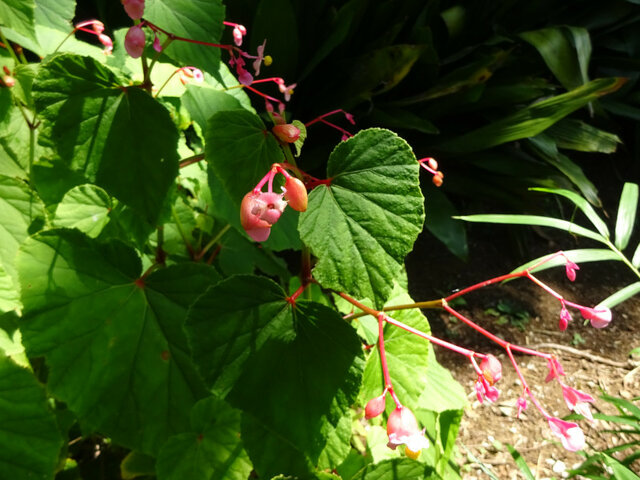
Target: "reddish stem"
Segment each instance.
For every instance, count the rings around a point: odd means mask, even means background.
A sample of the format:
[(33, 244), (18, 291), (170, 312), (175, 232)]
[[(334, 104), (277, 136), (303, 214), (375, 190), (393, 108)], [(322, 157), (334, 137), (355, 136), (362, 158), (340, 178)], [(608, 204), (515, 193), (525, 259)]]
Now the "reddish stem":
[(331, 111), (324, 114), (306, 123), (305, 122), (305, 127), (309, 127), (309, 126), (314, 124), (329, 116), (333, 115), (337, 113), (343, 113), (353, 125), (354, 121), (349, 119), (352, 118), (350, 114), (342, 109), (337, 109), (332, 111)]
[(215, 47), (220, 48), (226, 50), (230, 52), (234, 50), (240, 50), (232, 45), (219, 44), (215, 43), (196, 40), (184, 37), (178, 36), (163, 29), (152, 23), (147, 20), (143, 20), (144, 23), (149, 26), (152, 30), (161, 32), (173, 40), (175, 40), (207, 46)]
[(402, 405), (394, 391), (388, 368), (384, 340), (384, 323), (386, 315), (382, 312), (378, 312), (378, 316), (379, 336), (378, 340), (379, 352), (383, 374), (385, 385), (385, 390), (389, 392), (392, 398), (396, 404), (397, 408), (401, 408)]

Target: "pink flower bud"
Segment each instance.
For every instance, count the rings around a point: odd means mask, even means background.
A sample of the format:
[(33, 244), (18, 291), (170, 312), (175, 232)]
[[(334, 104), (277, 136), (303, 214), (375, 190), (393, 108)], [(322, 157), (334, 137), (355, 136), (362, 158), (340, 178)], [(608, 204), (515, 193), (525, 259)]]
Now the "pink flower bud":
[(432, 158), (428, 158), (427, 163), (429, 167), (433, 170), (437, 170), (438, 168), (438, 164), (436, 160)]
[(159, 53), (160, 52), (162, 51), (162, 46), (159, 38), (156, 33), (154, 36), (153, 47), (155, 51)]
[(140, 20), (143, 16), (145, 4), (144, 0), (122, 0), (122, 3), (126, 12), (132, 20)]
[(285, 191), (284, 198), (293, 209), (300, 212), (306, 211), (308, 199), (306, 188), (302, 181), (294, 177), (288, 177), (284, 185)]
[(138, 25), (130, 27), (125, 37), (125, 48), (128, 54), (133, 58), (139, 58), (142, 54), (144, 50), (146, 40), (146, 36), (144, 30)]
[(491, 386), (492, 386), (501, 379), (502, 375), (502, 367), (500, 361), (493, 355), (489, 354), (481, 361), (480, 366), (484, 377)]
[(595, 399), (591, 395), (563, 384), (562, 385), (563, 396), (568, 408), (573, 411), (583, 416), (592, 421), (594, 420), (589, 407), (589, 403), (594, 403)]
[(590, 320), (591, 325), (595, 328), (602, 328), (606, 327), (610, 323), (612, 319), (612, 315), (611, 311), (608, 307), (604, 306), (597, 306), (593, 308), (584, 307), (580, 308), (580, 312), (584, 318)]
[(237, 24), (239, 25), (235, 25), (232, 33), (233, 35), (234, 41), (237, 46), (242, 46), (243, 36), (247, 34), (246, 33), (246, 29), (244, 26)]
[(109, 55), (112, 53), (113, 49), (113, 43), (110, 37), (104, 34), (99, 34), (98, 37), (99, 41), (103, 44), (105, 48), (103, 52), (105, 55)]
[(519, 397), (516, 402), (517, 412), (517, 417), (518, 419), (520, 415), (527, 407), (527, 403), (526, 398), (522, 397)]
[(563, 304), (561, 311), (559, 325), (559, 329), (564, 332), (567, 328), (569, 323), (572, 319), (571, 314)]
[(270, 192), (260, 192), (256, 193), (252, 191), (245, 195), (241, 204), (241, 225), (252, 239), (259, 242), (265, 241), (269, 237), (271, 226), (279, 219), (282, 212), (287, 204), (283, 199), (283, 195)]
[(15, 78), (9, 75), (5, 75), (2, 80), (5, 86), (8, 87), (13, 87), (15, 84)]
[(579, 269), (578, 265), (571, 261), (567, 259), (565, 266), (566, 272), (566, 274), (569, 280), (573, 282), (576, 278), (576, 270), (580, 270)]
[(559, 361), (553, 356), (548, 359), (548, 364), (549, 372), (545, 380), (547, 383), (552, 380), (561, 376), (565, 375), (563, 368)]
[(300, 129), (292, 124), (280, 124), (274, 126), (272, 130), (275, 136), (280, 140), (285, 143), (295, 143), (298, 139), (300, 135)]
[(365, 418), (370, 419), (379, 416), (385, 409), (386, 403), (385, 399), (386, 395), (386, 392), (381, 395), (370, 400), (367, 404), (365, 410)]
[(389, 416), (387, 424), (387, 431), (389, 438), (388, 447), (394, 449), (399, 445), (403, 444), (409, 449), (411, 454), (418, 456), (422, 448), (427, 448), (429, 444), (427, 439), (424, 436), (424, 430), (420, 430), (416, 419), (412, 411), (406, 407), (402, 406), (396, 408)]
[(585, 439), (584, 434), (577, 424), (573, 422), (564, 421), (558, 418), (552, 417), (548, 417), (548, 423), (553, 434), (560, 438), (563, 446), (566, 449), (573, 452), (578, 451), (583, 449), (585, 445)]
[(444, 176), (442, 172), (438, 171), (432, 178), (432, 182), (436, 187), (440, 187), (443, 183), (443, 178)]

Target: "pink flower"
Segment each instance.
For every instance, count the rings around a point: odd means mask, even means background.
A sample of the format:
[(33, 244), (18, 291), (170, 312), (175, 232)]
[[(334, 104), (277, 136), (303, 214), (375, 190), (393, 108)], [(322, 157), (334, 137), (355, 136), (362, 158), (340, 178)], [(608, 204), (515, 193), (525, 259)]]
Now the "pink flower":
[(567, 308), (563, 305), (561, 311), (559, 325), (559, 329), (564, 332), (567, 328), (569, 323), (572, 319), (571, 315)]
[(287, 204), (283, 197), (284, 194), (278, 194), (271, 192), (257, 192), (251, 191), (243, 198), (241, 206), (241, 222), (242, 226), (250, 237), (254, 240), (260, 242), (265, 241), (269, 236), (273, 224), (277, 222), (280, 216)]
[(561, 384), (563, 392), (563, 396), (568, 408), (574, 412), (582, 415), (591, 421), (594, 420), (589, 407), (589, 403), (594, 403), (595, 399), (590, 395), (586, 393), (568, 386), (562, 383)]
[(198, 83), (203, 83), (204, 77), (202, 71), (194, 67), (186, 66), (188, 67), (183, 67), (179, 69), (180, 80), (183, 85), (185, 85), (190, 82), (190, 79), (192, 79)]
[(490, 386), (492, 386), (501, 379), (502, 375), (502, 367), (500, 362), (494, 355), (489, 354), (480, 362), (480, 368), (485, 379), (486, 379)]
[(344, 112), (345, 118), (353, 125), (355, 125), (355, 121), (353, 115), (347, 112)]
[(580, 310), (581, 313), (584, 318), (590, 320), (591, 325), (595, 328), (602, 328), (606, 327), (610, 323), (612, 319), (612, 315), (611, 311), (608, 307), (604, 306), (597, 306), (593, 308), (585, 307), (581, 307)]
[(585, 445), (585, 440), (584, 433), (575, 422), (569, 422), (553, 417), (548, 417), (548, 422), (552, 433), (560, 439), (564, 448), (573, 452), (578, 451), (583, 449)]
[(383, 394), (370, 400), (367, 404), (365, 408), (365, 418), (370, 419), (379, 416), (383, 411), (384, 413), (386, 403), (385, 399), (386, 395), (386, 390)]
[(241, 46), (243, 41), (243, 37), (245, 36), (247, 32), (245, 27), (244, 26), (239, 24), (235, 24), (233, 30), (232, 35), (233, 33), (234, 42), (237, 46)]
[(573, 282), (576, 278), (576, 270), (579, 270), (579, 266), (573, 262), (567, 259), (566, 260), (565, 268), (566, 270), (566, 274), (569, 280)]
[(518, 419), (520, 415), (527, 407), (527, 402), (525, 397), (519, 397), (516, 402), (517, 410), (517, 417)]
[(161, 52), (162, 50), (162, 46), (159, 38), (157, 34), (154, 31), (154, 36), (153, 47), (156, 52)]
[(484, 376), (479, 376), (475, 384), (475, 388), (477, 397), (479, 402), (483, 403), (484, 399), (486, 399), (492, 403), (496, 401), (499, 397), (500, 392), (497, 388), (491, 385)]
[(428, 448), (429, 444), (428, 440), (424, 437), (424, 430), (420, 430), (416, 419), (412, 411), (406, 407), (400, 406), (395, 409), (389, 416), (387, 424), (387, 431), (389, 438), (388, 447), (395, 450), (397, 446), (404, 444), (409, 451), (407, 455), (413, 458), (417, 457), (423, 448)]
[(285, 101), (289, 101), (294, 91), (294, 88), (298, 85), (295, 83), (288, 86), (285, 83), (283, 79), (279, 79), (278, 83), (278, 87), (281, 93), (283, 93), (285, 98)]
[(131, 27), (130, 27), (125, 37), (125, 48), (128, 54), (133, 58), (139, 58), (142, 54), (144, 50), (146, 40), (146, 36), (144, 30), (140, 26), (136, 25)]
[(553, 356), (548, 359), (548, 364), (549, 372), (545, 380), (547, 383), (552, 380), (561, 376), (565, 376), (565, 373), (562, 366), (555, 356)]
[(142, 18), (144, 11), (144, 0), (121, 0), (125, 10), (129, 17), (134, 20), (138, 20)]

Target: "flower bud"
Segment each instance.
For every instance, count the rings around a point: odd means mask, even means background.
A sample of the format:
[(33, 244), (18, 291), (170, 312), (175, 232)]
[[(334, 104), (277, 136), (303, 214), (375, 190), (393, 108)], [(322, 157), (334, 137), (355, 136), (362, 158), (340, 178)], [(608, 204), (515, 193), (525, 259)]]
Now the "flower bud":
[(306, 188), (302, 181), (294, 177), (288, 177), (284, 185), (285, 192), (284, 197), (292, 208), (297, 211), (302, 212), (306, 211), (308, 199)]
[(386, 403), (385, 399), (386, 395), (386, 392), (381, 395), (370, 400), (367, 404), (365, 410), (365, 418), (370, 419), (379, 416), (385, 409)]
[(442, 172), (438, 171), (432, 178), (432, 182), (436, 187), (440, 187), (443, 183), (443, 178), (444, 176)]
[(125, 37), (125, 48), (128, 54), (133, 58), (139, 58), (142, 54), (144, 50), (146, 39), (145, 33), (141, 27), (136, 25), (129, 28), (129, 29)]
[(15, 78), (9, 75), (5, 75), (2, 80), (5, 86), (8, 87), (13, 87), (15, 84)]
[(576, 270), (580, 270), (579, 269), (578, 265), (573, 262), (569, 260), (567, 260), (565, 266), (566, 274), (569, 280), (573, 282), (576, 278)]
[(500, 361), (493, 355), (489, 354), (481, 361), (480, 366), (484, 377), (491, 386), (492, 386), (501, 379), (502, 375), (502, 367)]
[(424, 430), (420, 430), (416, 419), (412, 411), (406, 407), (400, 406), (395, 409), (389, 416), (387, 423), (387, 431), (389, 438), (388, 446), (393, 449), (400, 445), (404, 444), (409, 451), (408, 455), (413, 455), (417, 458), (422, 448), (427, 448), (429, 444), (427, 439), (424, 436)]
[(144, 0), (122, 0), (122, 3), (126, 12), (132, 20), (138, 20), (142, 18), (144, 13)]
[(517, 399), (516, 403), (517, 411), (517, 417), (518, 419), (520, 415), (527, 407), (527, 403), (526, 398), (521, 396)]
[(591, 325), (595, 328), (602, 328), (606, 327), (610, 323), (612, 319), (612, 315), (611, 311), (608, 307), (604, 306), (597, 306), (593, 308), (584, 307), (580, 308), (580, 312), (584, 318), (590, 320)]
[(565, 331), (567, 328), (569, 323), (572, 319), (571, 315), (567, 308), (563, 305), (560, 316), (559, 327), (560, 331)]
[(300, 135), (300, 129), (292, 124), (280, 124), (274, 126), (272, 130), (275, 136), (281, 141), (285, 143), (295, 143), (298, 139)]

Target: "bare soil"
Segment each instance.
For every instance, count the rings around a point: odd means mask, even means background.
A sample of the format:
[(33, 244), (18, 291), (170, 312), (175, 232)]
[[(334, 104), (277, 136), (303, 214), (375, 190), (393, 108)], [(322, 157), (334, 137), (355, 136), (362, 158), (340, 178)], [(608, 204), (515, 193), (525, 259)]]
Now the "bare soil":
[[(458, 311), (509, 342), (556, 354), (564, 367), (566, 383), (596, 397), (603, 393), (628, 399), (640, 396), (640, 371), (638, 358), (631, 358), (629, 352), (640, 345), (640, 297), (633, 298), (613, 309), (614, 320), (607, 328), (598, 330), (584, 324), (578, 312), (572, 312), (573, 320), (565, 332), (559, 332), (560, 303), (536, 285), (523, 278), (508, 283), (488, 287), (467, 295), (465, 305), (455, 306)], [(497, 385), (502, 393), (495, 404), (477, 402), (474, 389), (475, 375), (466, 358), (442, 349), (437, 350), (438, 359), (469, 392), (469, 406), (462, 422), (458, 443), (463, 477), (469, 480), (491, 478), (483, 469), (490, 469), (499, 480), (525, 478), (515, 464), (504, 444), (511, 444), (521, 453), (538, 479), (567, 477), (567, 471), (584, 461), (579, 454), (566, 451), (551, 433), (545, 420), (530, 402), (527, 410), (517, 420), (515, 404), (522, 391), (519, 379), (502, 349), (443, 311), (426, 311), (435, 335), (484, 353), (493, 353), (502, 361), (504, 378)], [(475, 240), (470, 241), (470, 260), (467, 264), (455, 258), (432, 237), (425, 235), (419, 239), (407, 262), (411, 294), (417, 301), (446, 296), (452, 291), (510, 271), (529, 260), (561, 248), (570, 249), (578, 247), (572, 237), (534, 237), (534, 246), (526, 255), (515, 254), (501, 226), (484, 226), (472, 232)], [(622, 262), (600, 262), (581, 265), (575, 282), (569, 282), (562, 267), (541, 272), (536, 276), (567, 299), (583, 305), (592, 306), (637, 279)], [(562, 417), (570, 413), (564, 402), (560, 386), (556, 382), (544, 383), (548, 370), (544, 359), (519, 354), (516, 359), (536, 397), (551, 414)], [(598, 420), (591, 424), (587, 420), (579, 422), (585, 433), (589, 451), (610, 447), (631, 440), (623, 435), (602, 432), (615, 426)], [(613, 414), (617, 411), (608, 403), (599, 399), (591, 411)], [(497, 316), (495, 311), (500, 309), (509, 313)], [(640, 472), (640, 463), (636, 462), (634, 468)]]

